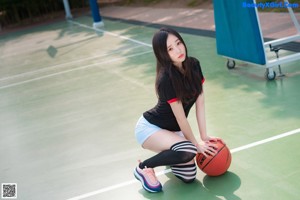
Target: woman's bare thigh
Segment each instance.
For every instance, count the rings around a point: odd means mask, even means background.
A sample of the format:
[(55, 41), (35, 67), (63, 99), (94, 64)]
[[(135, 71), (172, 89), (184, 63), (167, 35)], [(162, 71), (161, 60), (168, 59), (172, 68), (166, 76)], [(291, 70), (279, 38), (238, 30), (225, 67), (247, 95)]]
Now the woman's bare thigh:
[(156, 152), (159, 152), (170, 149), (170, 147), (176, 143), (184, 141), (188, 141), (185, 138), (180, 136), (173, 132), (166, 130), (163, 129), (153, 134), (143, 143), (142, 147), (149, 150)]

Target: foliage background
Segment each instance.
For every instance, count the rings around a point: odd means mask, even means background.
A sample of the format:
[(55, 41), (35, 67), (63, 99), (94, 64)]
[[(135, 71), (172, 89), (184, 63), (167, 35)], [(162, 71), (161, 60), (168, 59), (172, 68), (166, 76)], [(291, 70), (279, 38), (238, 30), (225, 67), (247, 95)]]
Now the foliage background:
[[(57, 15), (61, 15), (64, 10), (63, 1), (61, 0), (0, 0), (0, 25), (2, 28), (11, 25), (15, 25), (28, 24), (47, 19), (55, 18)], [(88, 1), (86, 0), (69, 0), (70, 6), (73, 9), (84, 8), (89, 6)]]

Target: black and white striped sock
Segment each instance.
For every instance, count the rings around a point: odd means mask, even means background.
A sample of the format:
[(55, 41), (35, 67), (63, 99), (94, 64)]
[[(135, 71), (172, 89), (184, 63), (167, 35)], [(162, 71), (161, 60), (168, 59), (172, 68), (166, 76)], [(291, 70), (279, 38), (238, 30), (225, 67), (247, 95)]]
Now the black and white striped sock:
[(194, 164), (182, 165), (177, 165), (171, 166), (172, 173), (178, 178), (182, 180), (182, 181), (186, 183), (190, 183), (194, 181), (196, 177), (197, 169), (195, 163)]
[(175, 144), (168, 150), (163, 151), (156, 155), (140, 163), (139, 167), (142, 169), (145, 167), (152, 168), (160, 166), (172, 166), (174, 165), (186, 163), (190, 161), (194, 158), (197, 153), (197, 149), (195, 145), (194, 145), (189, 141), (183, 141)]

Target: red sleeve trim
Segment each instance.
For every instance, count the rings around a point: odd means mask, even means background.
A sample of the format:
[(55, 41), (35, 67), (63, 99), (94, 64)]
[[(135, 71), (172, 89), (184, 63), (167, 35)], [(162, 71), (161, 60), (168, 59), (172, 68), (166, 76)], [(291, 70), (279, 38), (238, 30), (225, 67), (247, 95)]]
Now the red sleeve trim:
[(176, 98), (174, 98), (167, 101), (169, 104), (170, 104), (177, 101), (179, 99)]
[(202, 83), (202, 85), (205, 81), (205, 78), (203, 76)]

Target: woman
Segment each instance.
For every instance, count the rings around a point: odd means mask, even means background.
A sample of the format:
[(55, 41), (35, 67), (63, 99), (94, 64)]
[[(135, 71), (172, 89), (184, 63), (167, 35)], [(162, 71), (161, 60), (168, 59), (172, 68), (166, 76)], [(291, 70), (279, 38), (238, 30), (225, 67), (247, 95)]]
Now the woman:
[[(135, 134), (138, 141), (144, 148), (158, 153), (158, 154), (142, 162), (135, 168), (134, 173), (135, 177), (141, 182), (144, 189), (150, 192), (159, 192), (163, 189), (155, 174), (153, 168), (160, 166), (170, 166), (174, 175), (186, 183), (193, 182), (196, 176), (196, 166), (194, 160), (195, 155), (199, 152), (207, 156), (208, 154), (212, 155), (216, 154), (215, 145), (209, 141), (219, 139), (209, 137), (206, 132), (206, 127), (204, 103), (204, 94), (202, 86), (204, 79), (199, 62), (196, 58), (188, 57), (186, 46), (181, 36), (175, 30), (168, 28), (161, 28), (153, 37), (152, 44), (157, 63), (156, 70), (156, 80), (155, 85), (158, 101), (157, 105), (143, 114), (137, 123), (135, 130)], [(190, 109), (195, 103), (197, 120), (200, 133), (201, 143), (197, 142), (187, 119)]]

